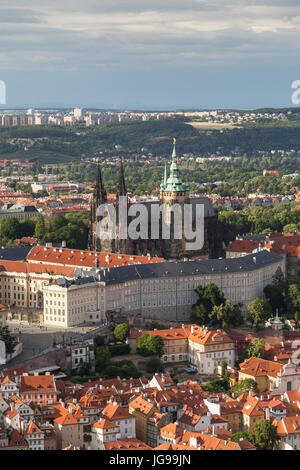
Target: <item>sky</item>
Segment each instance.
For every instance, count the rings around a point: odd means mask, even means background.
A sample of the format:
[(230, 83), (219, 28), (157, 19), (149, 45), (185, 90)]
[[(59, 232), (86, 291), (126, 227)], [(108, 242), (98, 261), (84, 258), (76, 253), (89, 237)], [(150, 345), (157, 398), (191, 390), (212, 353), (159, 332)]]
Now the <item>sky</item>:
[(76, 106), (117, 109), (183, 109), (232, 108), (245, 109), (292, 106), (292, 82), (300, 79), (300, 17), (299, 0), (50, 0), (0, 0), (0, 79), (6, 83), (6, 107), (72, 107)]

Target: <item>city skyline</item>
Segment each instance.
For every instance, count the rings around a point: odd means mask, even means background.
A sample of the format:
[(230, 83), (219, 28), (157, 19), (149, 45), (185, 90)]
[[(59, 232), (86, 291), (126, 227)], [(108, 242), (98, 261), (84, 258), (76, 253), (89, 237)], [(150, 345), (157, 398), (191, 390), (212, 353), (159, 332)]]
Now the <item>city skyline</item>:
[(262, 107), (281, 107), (292, 106), (292, 81), (299, 79), (297, 45), (299, 40), (300, 24), (296, 1), (247, 0), (230, 2), (217, 0), (213, 3), (194, 0), (183, 2), (166, 0), (162, 3), (155, 1), (116, 1), (112, 4), (105, 0), (97, 3), (91, 0), (85, 2), (53, 1), (50, 6), (42, 5), (35, 0), (28, 1), (18, 0), (12, 8), (7, 2), (0, 8), (1, 16), (1, 60), (0, 79), (5, 81), (7, 88), (7, 105), (0, 108), (29, 107), (71, 107), (75, 106), (117, 109), (135, 109), (222, 108), (252, 109)]

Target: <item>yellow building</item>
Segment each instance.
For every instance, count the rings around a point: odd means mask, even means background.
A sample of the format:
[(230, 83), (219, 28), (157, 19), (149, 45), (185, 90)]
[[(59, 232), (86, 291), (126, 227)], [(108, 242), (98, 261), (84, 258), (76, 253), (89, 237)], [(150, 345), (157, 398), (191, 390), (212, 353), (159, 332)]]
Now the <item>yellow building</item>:
[(268, 390), (273, 391), (276, 387), (277, 377), (279, 373), (283, 368), (283, 364), (254, 357), (251, 357), (240, 364), (239, 377), (239, 381), (245, 379), (252, 379), (256, 381), (258, 388), (258, 392), (263, 392)]
[(188, 337), (190, 332), (188, 328), (184, 326), (181, 328), (173, 328), (162, 330), (155, 330), (147, 331), (147, 333), (153, 335), (161, 337), (163, 341), (164, 345), (164, 351), (162, 357), (162, 362), (177, 362), (188, 361)]
[(146, 443), (147, 443), (147, 429), (148, 419), (154, 415), (155, 413), (159, 413), (159, 410), (150, 402), (144, 399), (139, 395), (138, 397), (132, 400), (129, 404), (129, 413), (135, 416), (136, 432), (136, 438)]

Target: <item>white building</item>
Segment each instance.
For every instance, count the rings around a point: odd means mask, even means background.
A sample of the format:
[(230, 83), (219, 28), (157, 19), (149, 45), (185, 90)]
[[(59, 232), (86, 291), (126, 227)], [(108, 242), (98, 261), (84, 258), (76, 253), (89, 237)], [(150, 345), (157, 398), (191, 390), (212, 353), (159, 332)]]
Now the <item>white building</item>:
[(235, 360), (235, 348), (232, 339), (226, 334), (224, 330), (210, 330), (205, 327), (199, 327), (196, 325), (191, 325), (191, 333), (188, 339), (189, 355), (189, 360), (191, 364), (197, 367), (200, 374), (216, 374), (218, 373), (223, 361), (225, 360), (229, 369), (234, 366)]
[[(223, 291), (225, 298), (234, 304), (241, 303), (243, 312), (247, 311), (247, 305), (257, 297), (264, 297), (263, 291), (264, 287), (272, 282), (272, 278), (279, 266), (285, 274), (285, 258), (273, 252), (264, 251), (237, 259), (222, 259), (176, 262), (151, 263), (146, 265), (141, 264), (112, 268), (104, 270), (82, 270), (78, 273), (81, 277), (74, 281), (60, 280), (54, 285), (44, 287), (44, 320), (46, 324), (61, 326), (73, 326), (86, 321), (93, 322), (103, 320), (112, 313), (120, 312), (124, 314), (146, 318), (177, 321), (186, 320), (190, 317), (193, 305), (197, 299), (195, 288), (199, 285), (205, 286), (213, 282)], [(64, 310), (58, 305), (58, 301), (64, 303)]]
[(91, 450), (105, 450), (104, 443), (109, 442), (113, 442), (120, 438), (120, 430), (119, 426), (106, 419), (101, 419), (101, 420), (93, 424), (91, 430), (92, 439), (91, 442)]

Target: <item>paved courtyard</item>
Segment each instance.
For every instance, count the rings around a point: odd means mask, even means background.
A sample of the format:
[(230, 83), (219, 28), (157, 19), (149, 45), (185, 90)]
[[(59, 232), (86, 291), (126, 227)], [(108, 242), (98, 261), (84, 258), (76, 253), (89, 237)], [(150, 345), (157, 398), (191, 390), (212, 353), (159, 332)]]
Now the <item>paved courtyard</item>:
[(56, 344), (62, 344), (69, 345), (83, 339), (88, 339), (94, 337), (98, 332), (102, 332), (108, 327), (104, 325), (99, 326), (82, 326), (65, 329), (35, 324), (29, 324), (25, 321), (21, 322), (13, 320), (6, 322), (9, 328), (11, 333), (19, 338), (23, 343), (23, 352), (17, 357), (10, 361), (6, 366), (7, 367), (13, 366), (42, 353)]

